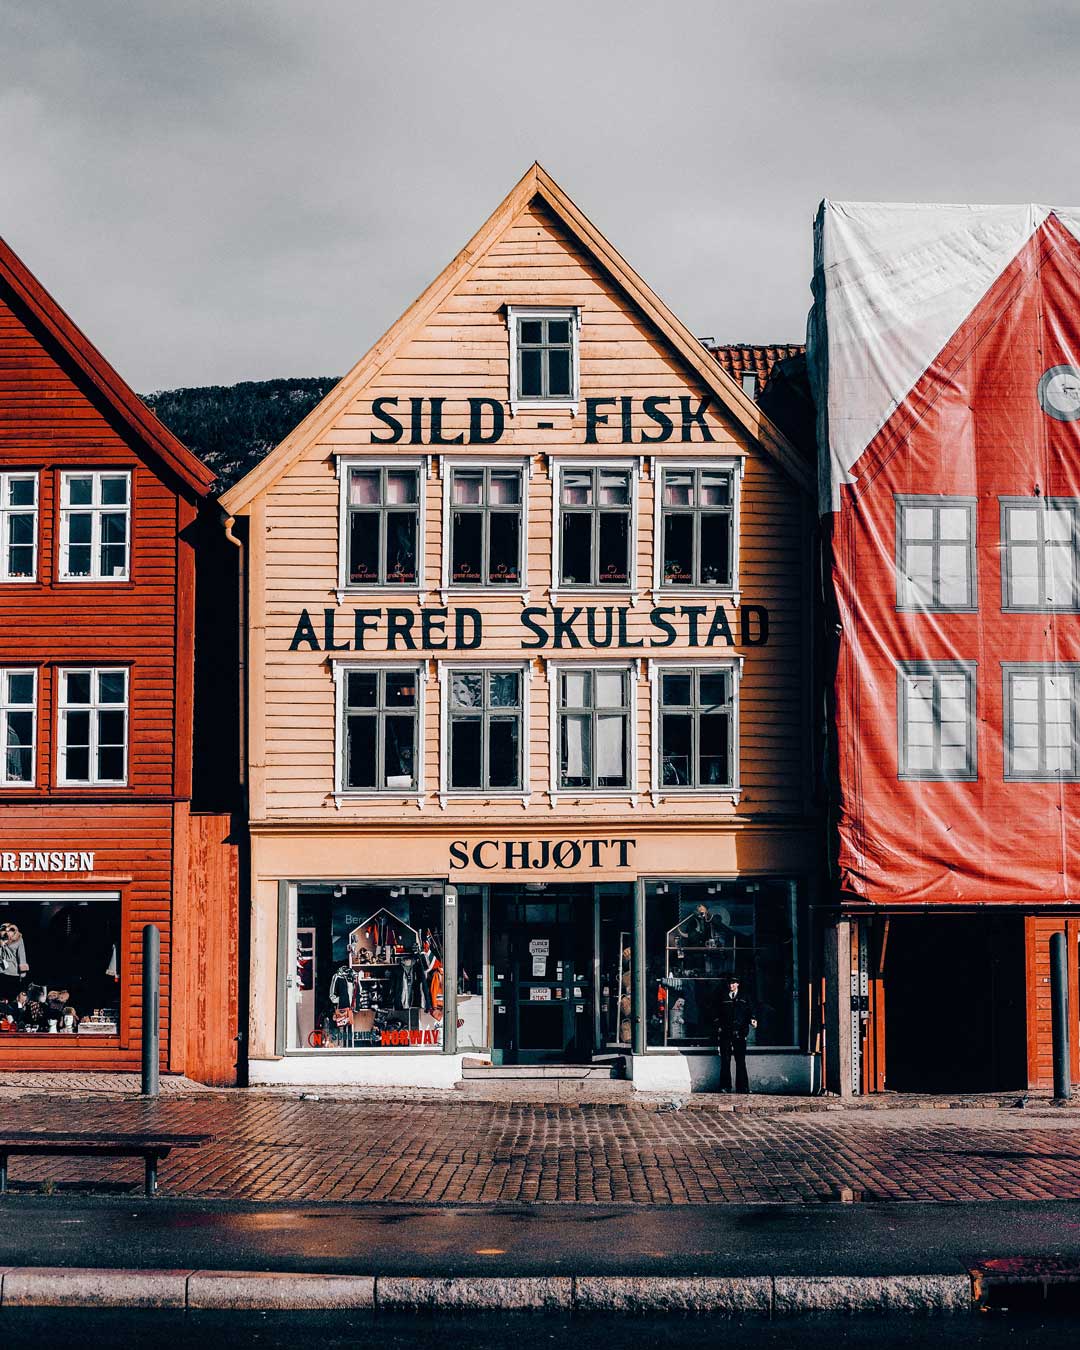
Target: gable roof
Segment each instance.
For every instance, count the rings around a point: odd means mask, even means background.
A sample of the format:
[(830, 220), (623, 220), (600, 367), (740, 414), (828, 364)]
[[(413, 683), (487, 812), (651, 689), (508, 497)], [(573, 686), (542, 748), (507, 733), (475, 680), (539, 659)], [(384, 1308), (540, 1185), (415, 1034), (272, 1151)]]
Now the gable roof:
[(605, 269), (718, 399), (722, 407), (805, 491), (812, 492), (812, 477), (797, 451), (593, 225), (538, 163), (534, 163), (461, 251), (316, 408), (289, 435), (220, 499), (229, 514), (239, 514), (252, 500), (286, 472), (351, 403), (353, 399), (464, 278), (504, 230), (534, 200), (539, 198)]
[(161, 423), (36, 278), (4, 240), (0, 238), (0, 289), (6, 289), (89, 383), (137, 440), (162, 461), (198, 496), (207, 496), (216, 476)]

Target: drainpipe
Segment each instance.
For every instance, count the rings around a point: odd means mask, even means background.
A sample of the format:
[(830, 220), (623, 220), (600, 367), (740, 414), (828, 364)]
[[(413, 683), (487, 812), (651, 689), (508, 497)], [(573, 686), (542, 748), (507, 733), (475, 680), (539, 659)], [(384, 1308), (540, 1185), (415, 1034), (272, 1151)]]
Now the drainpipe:
[(238, 608), (240, 628), (239, 632), (238, 671), (239, 689), (238, 706), (239, 728), (239, 781), (242, 789), (246, 790), (247, 779), (246, 770), (246, 761), (248, 734), (247, 729), (247, 699), (246, 695), (247, 667), (247, 617), (244, 542), (233, 534), (233, 527), (236, 523), (236, 517), (227, 516), (224, 523), (225, 538), (238, 549), (240, 555), (238, 562)]

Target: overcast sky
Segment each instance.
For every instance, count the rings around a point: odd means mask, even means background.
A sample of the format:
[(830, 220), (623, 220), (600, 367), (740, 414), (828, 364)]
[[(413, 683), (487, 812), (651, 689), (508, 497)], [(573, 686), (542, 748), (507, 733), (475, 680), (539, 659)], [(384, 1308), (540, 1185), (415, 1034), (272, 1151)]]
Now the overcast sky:
[(0, 232), (136, 389), (345, 372), (446, 263), (536, 158), (695, 332), (725, 341), (801, 341), (808, 306), (812, 219), (819, 198), (1080, 203), (1077, 129), (1080, 11), (1076, 1), (896, 0), (770, 0), (764, 4), (695, 0), (386, 0), (0, 0)]

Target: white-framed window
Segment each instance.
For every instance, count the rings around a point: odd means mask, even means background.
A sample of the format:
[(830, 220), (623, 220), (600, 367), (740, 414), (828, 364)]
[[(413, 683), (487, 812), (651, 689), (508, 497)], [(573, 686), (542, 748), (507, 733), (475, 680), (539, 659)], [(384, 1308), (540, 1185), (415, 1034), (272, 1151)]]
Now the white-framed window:
[(380, 588), (420, 590), (423, 585), (423, 558), (426, 461), (419, 459), (382, 460), (362, 458), (338, 460), (341, 489), (339, 584), (340, 589)]
[(90, 786), (121, 785), (126, 784), (129, 698), (129, 673), (126, 668), (72, 667), (58, 670), (58, 716), (59, 750), (57, 780), (59, 784)]
[(38, 476), (37, 472), (5, 471), (0, 473), (0, 582), (34, 582), (37, 572), (38, 496)]
[(976, 532), (976, 501), (975, 497), (906, 495), (895, 497), (896, 542), (897, 607), (902, 610), (929, 611), (973, 611), (977, 605)]
[(422, 740), (425, 667), (415, 664), (335, 665), (339, 725), (337, 789), (338, 793), (418, 796), (422, 791)]
[(741, 667), (738, 661), (700, 665), (654, 663), (649, 669), (653, 693), (654, 793), (733, 793), (738, 791), (738, 686)]
[(1080, 778), (1080, 663), (1010, 663), (1003, 663), (1003, 678), (1005, 778), (1015, 780), (1050, 781), (1075, 780)]
[(633, 665), (627, 663), (595, 665), (553, 663), (548, 669), (552, 700), (552, 794), (623, 794), (636, 791), (635, 756), (636, 683)]
[(519, 460), (480, 461), (443, 459), (444, 510), (443, 515), (443, 590), (527, 590), (526, 566), (527, 530), (527, 503), (530, 463)]
[(579, 307), (544, 307), (508, 305), (507, 310), (510, 357), (510, 401), (512, 415), (521, 407), (569, 408), (576, 414), (579, 395), (579, 339), (581, 319)]
[(575, 589), (633, 591), (635, 581), (636, 544), (637, 466), (632, 460), (576, 461), (556, 462), (552, 468), (554, 512), (552, 590)]
[(654, 471), (654, 536), (655, 540), (654, 589), (674, 592), (699, 590), (732, 593), (738, 590), (738, 540), (741, 461), (688, 461), (665, 463), (656, 459)]
[(131, 473), (125, 470), (62, 471), (60, 482), (61, 491), (59, 576), (61, 580), (98, 581), (123, 581), (130, 578)]
[(947, 780), (975, 780), (977, 776), (976, 738), (976, 668), (974, 662), (958, 661), (924, 662), (902, 662), (898, 668), (898, 770), (900, 779)]
[(33, 668), (0, 668), (0, 786), (35, 786), (36, 733), (37, 727), (37, 671)]
[(1000, 500), (1001, 517), (1003, 609), (1008, 610), (1035, 611), (1080, 610), (1080, 498), (1023, 498), (1007, 497)]
[(522, 794), (528, 792), (528, 736), (529, 666), (521, 663), (458, 665), (440, 665), (443, 706), (442, 792), (467, 795)]

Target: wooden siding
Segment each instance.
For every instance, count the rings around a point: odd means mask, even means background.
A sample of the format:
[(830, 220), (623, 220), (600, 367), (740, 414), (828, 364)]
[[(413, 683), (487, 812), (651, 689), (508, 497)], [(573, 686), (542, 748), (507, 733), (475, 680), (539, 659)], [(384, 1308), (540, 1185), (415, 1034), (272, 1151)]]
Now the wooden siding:
[(1080, 973), (1078, 969), (1078, 944), (1080, 940), (1080, 920), (1052, 915), (1028, 915), (1025, 920), (1028, 1069), (1028, 1086), (1037, 1089), (1053, 1089), (1053, 1053), (1050, 980), (1050, 938), (1056, 932), (1067, 932), (1069, 994), (1071, 1082), (1080, 1082), (1080, 1021), (1076, 1010), (1080, 1007)]
[[(744, 463), (739, 545), (741, 602), (769, 610), (770, 634), (766, 647), (687, 647), (528, 652), (521, 648), (520, 597), (464, 595), (455, 603), (479, 608), (484, 620), (484, 648), (473, 653), (441, 652), (438, 661), (533, 659), (529, 728), (533, 801), (552, 821), (626, 816), (628, 793), (584, 799), (563, 792), (552, 810), (544, 797), (549, 785), (549, 707), (546, 662), (594, 657), (597, 662), (646, 657), (664, 664), (744, 656), (740, 721), (742, 795), (739, 803), (707, 797), (649, 802), (651, 746), (649, 685), (638, 664), (636, 748), (639, 794), (633, 815), (664, 819), (693, 815), (721, 822), (753, 816), (806, 816), (809, 795), (808, 714), (808, 506), (798, 487), (714, 403), (708, 417), (713, 443), (623, 444), (617, 407), (589, 446), (583, 404), (575, 418), (568, 409), (518, 409), (497, 445), (447, 447), (371, 444), (371, 434), (387, 430), (370, 412), (374, 397), (446, 395), (444, 435), (468, 430), (467, 396), (508, 400), (509, 348), (505, 304), (581, 305), (581, 398), (634, 395), (633, 434), (656, 426), (642, 415), (640, 399), (649, 394), (699, 401), (708, 391), (552, 213), (535, 205), (525, 210), (320, 438), (251, 506), (251, 706), (252, 814), (254, 821), (325, 821), (391, 819), (402, 816), (402, 797), (333, 802), (335, 711), (331, 663), (322, 652), (287, 650), (302, 608), (321, 625), (323, 607), (337, 608), (339, 496), (335, 456), (356, 453), (387, 459), (432, 455), (424, 518), (425, 604), (438, 606), (442, 559), (442, 478), (455, 458), (518, 457), (533, 469), (528, 491), (528, 604), (551, 605), (552, 466), (560, 455), (665, 460), (728, 458)], [(429, 657), (423, 716), (425, 809), (436, 813), (440, 824), (479, 816), (521, 821), (521, 801), (434, 801), (439, 784), (440, 717), (437, 663)], [(654, 604), (713, 604), (708, 595), (652, 600), (654, 469), (637, 482), (636, 602), (627, 628), (632, 641), (650, 633), (648, 614)], [(417, 590), (347, 592), (338, 623), (351, 626), (352, 606), (417, 608)], [(583, 598), (563, 589), (557, 603), (631, 604), (616, 592)], [(408, 660), (411, 653), (372, 651), (355, 659)], [(728, 622), (738, 639), (738, 613), (727, 601)]]

